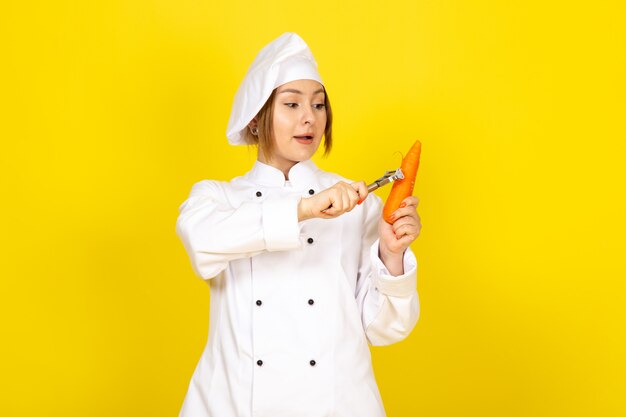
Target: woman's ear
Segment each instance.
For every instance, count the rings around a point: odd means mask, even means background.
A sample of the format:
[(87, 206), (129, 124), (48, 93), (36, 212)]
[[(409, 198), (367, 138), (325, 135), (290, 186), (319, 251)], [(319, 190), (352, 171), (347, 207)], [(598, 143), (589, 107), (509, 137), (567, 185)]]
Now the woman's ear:
[[(258, 126), (257, 117), (256, 117), (252, 119), (252, 120), (248, 125), (249, 130), (250, 132), (254, 137), (258, 137), (259, 132), (258, 131)], [(259, 139), (257, 138), (254, 140)]]

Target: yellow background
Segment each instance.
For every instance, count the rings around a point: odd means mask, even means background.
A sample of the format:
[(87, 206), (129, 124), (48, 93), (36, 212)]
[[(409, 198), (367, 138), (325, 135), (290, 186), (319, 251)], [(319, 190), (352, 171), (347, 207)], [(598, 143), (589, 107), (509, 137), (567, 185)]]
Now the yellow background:
[(422, 163), (416, 187), (424, 228), (414, 247), (420, 262), (421, 319), (410, 338), (394, 346), (372, 349), (376, 374), (389, 416), (625, 416), (626, 412), (625, 179), (625, 18), (618, 1), (425, 1), (211, 2), (195, 0), (27, 1), (8, 0), (0, 8), (1, 82), (0, 165), (1, 273), (0, 416), (174, 416), (178, 411), (207, 336), (209, 290), (194, 274), (174, 228), (178, 208), (195, 182), (207, 178), (227, 180), (248, 170), (256, 157), (253, 149), (228, 147), (224, 134), (234, 91), (260, 48), (285, 31), (297, 31), (314, 50), (335, 114), (335, 149), (328, 159), (315, 158), (321, 167), (366, 182), (399, 165), (400, 156), (417, 137), (423, 141)]

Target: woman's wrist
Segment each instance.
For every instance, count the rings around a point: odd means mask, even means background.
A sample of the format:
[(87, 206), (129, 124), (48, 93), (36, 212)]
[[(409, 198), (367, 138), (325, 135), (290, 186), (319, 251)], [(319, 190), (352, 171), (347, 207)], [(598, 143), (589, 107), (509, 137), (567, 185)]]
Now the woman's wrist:
[(380, 259), (383, 263), (392, 276), (398, 276), (404, 274), (404, 251), (397, 253), (391, 251), (385, 248), (383, 244), (379, 243), (379, 247), (378, 254)]
[(306, 198), (301, 198), (298, 204), (297, 209), (298, 220), (299, 222), (313, 218), (312, 213), (312, 212), (309, 206)]

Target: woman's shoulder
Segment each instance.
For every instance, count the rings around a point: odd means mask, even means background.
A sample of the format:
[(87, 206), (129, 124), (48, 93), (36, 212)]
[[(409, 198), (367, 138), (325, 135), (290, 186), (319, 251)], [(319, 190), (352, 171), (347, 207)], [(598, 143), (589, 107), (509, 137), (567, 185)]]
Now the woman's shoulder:
[(196, 190), (199, 192), (215, 192), (227, 190), (236, 187), (240, 186), (244, 183), (248, 183), (247, 177), (250, 173), (246, 173), (245, 175), (236, 176), (229, 180), (204, 179), (200, 180), (192, 185), (192, 191)]
[(228, 187), (228, 182), (216, 180), (204, 179), (193, 184), (190, 191), (191, 196), (196, 195), (202, 195), (219, 193), (223, 192), (224, 188)]
[(233, 207), (233, 198), (237, 193), (232, 192), (234, 188), (231, 181), (224, 181), (207, 179), (203, 179), (193, 184), (189, 193), (188, 197), (180, 207), (192, 207), (207, 201), (225, 207)]
[(254, 182), (249, 180), (246, 175), (245, 175), (235, 177), (228, 181), (209, 179), (204, 179), (197, 182), (192, 185), (190, 193), (190, 198), (195, 197), (201, 197), (224, 198), (229, 199), (233, 194), (237, 194), (244, 190), (255, 186)]
[(317, 172), (318, 179), (323, 182), (332, 185), (340, 181), (350, 183), (355, 181), (334, 172), (326, 171), (320, 169)]

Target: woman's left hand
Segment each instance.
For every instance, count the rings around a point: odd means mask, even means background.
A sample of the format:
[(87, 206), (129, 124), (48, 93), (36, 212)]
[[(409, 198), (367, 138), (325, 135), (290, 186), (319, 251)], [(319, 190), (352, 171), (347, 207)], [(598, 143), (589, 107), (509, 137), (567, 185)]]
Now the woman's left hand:
[(380, 240), (379, 252), (379, 256), (390, 272), (394, 275), (400, 275), (402, 272), (402, 261), (404, 252), (419, 235), (421, 230), (421, 225), (420, 218), (416, 210), (419, 200), (413, 196), (409, 196), (403, 200), (400, 207), (392, 214), (393, 224), (389, 224), (381, 217), (378, 228)]

